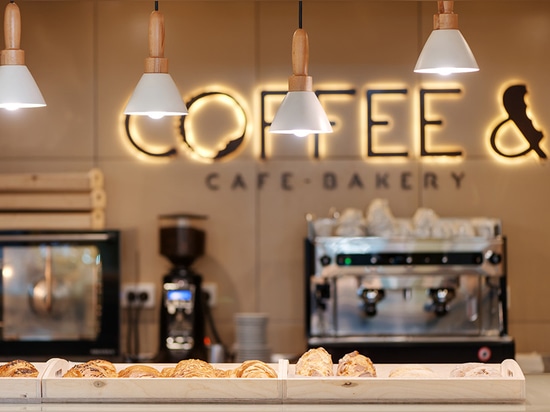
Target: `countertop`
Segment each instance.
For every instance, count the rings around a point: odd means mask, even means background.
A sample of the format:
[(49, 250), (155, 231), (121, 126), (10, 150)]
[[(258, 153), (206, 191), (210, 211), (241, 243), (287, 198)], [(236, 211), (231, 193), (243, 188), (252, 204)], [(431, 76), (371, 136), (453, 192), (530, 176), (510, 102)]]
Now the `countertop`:
[(70, 412), (173, 412), (177, 411), (194, 412), (361, 412), (365, 411), (394, 412), (406, 412), (410, 411), (421, 412), (439, 411), (443, 412), (452, 411), (476, 411), (480, 412), (489, 411), (493, 412), (498, 411), (550, 411), (550, 373), (525, 375), (527, 398), (525, 403), (513, 404), (423, 404), (342, 404), (335, 405), (319, 404), (279, 404), (275, 405), (263, 404), (145, 404), (102, 404), (98, 403), (88, 404), (71, 403), (65, 404), (0, 404), (0, 411), (29, 411)]

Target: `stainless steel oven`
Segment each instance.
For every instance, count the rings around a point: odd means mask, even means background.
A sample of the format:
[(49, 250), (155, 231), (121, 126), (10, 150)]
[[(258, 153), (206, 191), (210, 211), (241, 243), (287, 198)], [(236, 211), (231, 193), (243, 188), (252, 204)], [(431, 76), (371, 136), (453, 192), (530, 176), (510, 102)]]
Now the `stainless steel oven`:
[(64, 357), (70, 359), (88, 359), (92, 357), (101, 357), (105, 359), (117, 359), (120, 354), (119, 343), (119, 309), (120, 269), (119, 252), (120, 232), (115, 230), (99, 231), (0, 231), (0, 357), (4, 359), (24, 358), (30, 360), (44, 360), (54, 357)]

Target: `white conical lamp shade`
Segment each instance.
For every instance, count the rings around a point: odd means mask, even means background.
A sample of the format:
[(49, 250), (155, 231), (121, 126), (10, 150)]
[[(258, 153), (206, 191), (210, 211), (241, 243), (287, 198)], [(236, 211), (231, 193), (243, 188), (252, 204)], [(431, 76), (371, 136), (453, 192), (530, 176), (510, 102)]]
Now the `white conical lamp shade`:
[(15, 110), (21, 108), (29, 108), (46, 106), (45, 101), (34, 79), (26, 65), (2, 65), (0, 68), (0, 108), (11, 110)]
[(476, 60), (466, 41), (458, 29), (440, 29), (433, 30), (426, 42), (422, 51), (417, 61), (414, 71), (418, 73), (429, 73), (444, 74), (474, 72), (479, 70)]
[(155, 118), (160, 118), (166, 116), (188, 115), (188, 111), (186, 106), (181, 97), (176, 84), (168, 73), (144, 73), (137, 85), (124, 111), (125, 115), (146, 115)]
[(270, 128), (270, 133), (289, 134), (293, 134), (297, 136), (306, 136), (310, 134), (325, 133), (331, 133), (332, 129), (331, 125), (315, 93), (311, 91), (290, 91), (286, 95), (277, 112)]

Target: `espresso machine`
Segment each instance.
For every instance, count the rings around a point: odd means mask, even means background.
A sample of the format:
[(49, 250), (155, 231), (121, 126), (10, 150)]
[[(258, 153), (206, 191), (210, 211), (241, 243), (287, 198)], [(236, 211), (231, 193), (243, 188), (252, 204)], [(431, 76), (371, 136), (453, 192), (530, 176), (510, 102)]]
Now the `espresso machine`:
[(332, 233), (319, 235), (312, 220), (308, 221), (308, 236), (305, 242), (306, 329), (309, 348), (323, 346), (336, 360), (355, 349), (377, 362), (392, 363), (418, 363), (498, 362), (515, 356), (515, 342), (507, 333), (506, 239), (501, 233), (501, 222), (497, 219), (480, 219), (446, 220), (449, 226), (459, 224), (470, 228), (469, 233), (450, 233), (436, 239), (428, 234), (420, 237), (410, 233), (384, 236), (357, 235), (337, 236)]
[(204, 254), (205, 242), (205, 233), (199, 226), (206, 216), (187, 214), (163, 215), (159, 217), (160, 243), (160, 253), (172, 263), (173, 267), (163, 278), (161, 301), (160, 328), (160, 342), (159, 353), (156, 360), (160, 362), (178, 362), (183, 359), (198, 359), (207, 360), (207, 350), (205, 344), (205, 309), (202, 290), (202, 276), (194, 271), (191, 267), (196, 258)]

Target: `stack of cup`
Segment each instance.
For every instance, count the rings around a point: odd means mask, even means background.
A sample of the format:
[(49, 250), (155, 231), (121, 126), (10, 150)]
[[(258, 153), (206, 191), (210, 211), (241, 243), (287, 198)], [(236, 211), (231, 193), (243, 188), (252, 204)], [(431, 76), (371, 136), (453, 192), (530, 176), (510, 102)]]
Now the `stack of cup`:
[(267, 328), (268, 318), (266, 313), (238, 313), (235, 315), (236, 329), (235, 358), (235, 362), (243, 362), (249, 360), (258, 360), (266, 362), (270, 362), (271, 351), (267, 343)]

